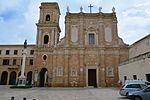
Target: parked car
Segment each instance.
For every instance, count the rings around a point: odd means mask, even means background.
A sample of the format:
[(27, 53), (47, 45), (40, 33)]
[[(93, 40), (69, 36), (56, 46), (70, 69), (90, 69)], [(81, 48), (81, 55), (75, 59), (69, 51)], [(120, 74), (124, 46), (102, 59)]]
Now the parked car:
[(119, 92), (121, 96), (128, 96), (128, 93), (132, 91), (139, 91), (146, 87), (147, 87), (147, 85), (142, 83), (128, 83), (124, 85), (120, 88), (120, 92)]
[(124, 84), (133, 83), (140, 83), (143, 84), (141, 83), (145, 84), (150, 85), (150, 82), (145, 80), (126, 80)]
[(130, 100), (150, 100), (150, 86), (148, 86), (148, 87), (142, 90), (138, 91), (130, 92), (128, 93), (128, 97), (132, 99)]
[(150, 86), (150, 82), (146, 81), (145, 84), (148, 84), (146, 85)]

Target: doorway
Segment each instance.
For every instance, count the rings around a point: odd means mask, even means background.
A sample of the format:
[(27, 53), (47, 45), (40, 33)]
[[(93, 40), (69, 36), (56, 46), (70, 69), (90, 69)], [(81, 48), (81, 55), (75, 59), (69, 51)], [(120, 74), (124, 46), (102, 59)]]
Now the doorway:
[(46, 68), (42, 68), (40, 72), (40, 87), (43, 87), (47, 85), (48, 81), (48, 76), (47, 73), (48, 75), (47, 70)]
[(92, 86), (97, 87), (97, 82), (96, 79), (97, 81), (96, 74), (96, 69), (88, 69), (88, 86)]
[(31, 71), (27, 73), (27, 85), (31, 85), (32, 81), (32, 71)]
[(7, 80), (8, 72), (4, 71), (2, 74), (1, 79), (1, 85), (6, 85), (7, 84)]
[(150, 74), (146, 74), (146, 78), (148, 82), (149, 81), (150, 83)]
[(16, 72), (14, 71), (10, 73), (9, 85), (15, 85), (16, 83)]

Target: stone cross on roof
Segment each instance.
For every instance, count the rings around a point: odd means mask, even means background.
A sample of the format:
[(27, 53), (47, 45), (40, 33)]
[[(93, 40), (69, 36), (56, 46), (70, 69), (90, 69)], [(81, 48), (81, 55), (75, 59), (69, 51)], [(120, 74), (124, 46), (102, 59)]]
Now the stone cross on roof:
[(88, 6), (90, 9), (90, 13), (92, 13), (92, 7), (93, 7), (90, 3), (90, 6)]

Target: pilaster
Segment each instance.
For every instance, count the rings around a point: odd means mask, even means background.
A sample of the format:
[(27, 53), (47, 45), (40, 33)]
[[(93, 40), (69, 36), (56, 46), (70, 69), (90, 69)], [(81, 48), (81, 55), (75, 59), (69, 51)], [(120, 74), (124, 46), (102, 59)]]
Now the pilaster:
[(101, 58), (100, 63), (101, 61), (100, 66), (100, 70), (99, 68), (100, 72), (99, 77), (100, 79), (100, 83), (99, 81), (100, 86), (105, 87), (107, 83), (106, 82), (106, 70), (105, 61), (105, 57), (104, 52), (106, 51), (102, 50), (100, 52), (101, 57), (100, 55), (100, 60)]
[(64, 74), (64, 84), (65, 88), (67, 86), (69, 86), (69, 51), (67, 50), (65, 50), (65, 54), (64, 57), (65, 55), (64, 60), (65, 58), (64, 62), (65, 61)]

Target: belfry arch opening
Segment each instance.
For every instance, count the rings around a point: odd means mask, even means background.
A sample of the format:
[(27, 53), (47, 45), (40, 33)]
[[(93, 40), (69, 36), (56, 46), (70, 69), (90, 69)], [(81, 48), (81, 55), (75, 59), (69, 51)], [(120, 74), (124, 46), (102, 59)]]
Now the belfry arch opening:
[(48, 85), (48, 70), (46, 68), (42, 68), (40, 72), (40, 87), (43, 87)]
[(46, 15), (46, 21), (50, 21), (50, 15)]
[(49, 40), (49, 36), (47, 35), (45, 35), (44, 38), (44, 44), (48, 44)]

